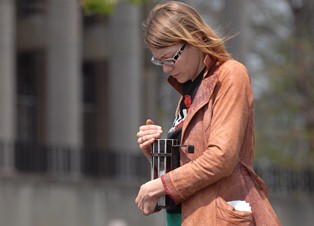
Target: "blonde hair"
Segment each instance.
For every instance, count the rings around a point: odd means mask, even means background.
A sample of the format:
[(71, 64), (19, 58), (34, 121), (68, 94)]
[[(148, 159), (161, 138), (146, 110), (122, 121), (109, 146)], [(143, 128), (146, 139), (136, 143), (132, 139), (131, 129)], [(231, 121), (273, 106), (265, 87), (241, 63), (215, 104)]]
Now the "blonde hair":
[(167, 47), (184, 42), (189, 44), (199, 49), (204, 53), (214, 58), (221, 63), (233, 58), (226, 50), (224, 43), (226, 39), (220, 38), (216, 32), (212, 28), (207, 25), (195, 9), (182, 2), (170, 1), (171, 2), (157, 4), (151, 11), (150, 14), (144, 23), (144, 39), (147, 46), (159, 49)]

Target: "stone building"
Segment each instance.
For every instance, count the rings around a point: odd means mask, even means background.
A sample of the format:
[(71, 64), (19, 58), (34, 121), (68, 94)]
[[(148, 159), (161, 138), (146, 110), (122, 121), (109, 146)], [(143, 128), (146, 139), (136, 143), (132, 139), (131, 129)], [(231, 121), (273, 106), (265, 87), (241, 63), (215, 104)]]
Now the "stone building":
[[(148, 116), (162, 125), (169, 125), (175, 104), (165, 96), (177, 97), (170, 87), (165, 85), (161, 70), (151, 65), (149, 61), (150, 55), (143, 45), (141, 23), (148, 10), (148, 5), (136, 6), (120, 2), (111, 16), (88, 15), (84, 16), (78, 0), (0, 0), (0, 225), (15, 226), (54, 226), (58, 225), (77, 226), (102, 226), (165, 225), (163, 212), (146, 218), (138, 211), (134, 202), (139, 186), (149, 178), (149, 166), (146, 159), (139, 153), (136, 138), (138, 128)], [(283, 221), (283, 225), (293, 225), (303, 219), (302, 225), (312, 222), (311, 207), (313, 197), (308, 195), (297, 196), (287, 199), (290, 193), (279, 192), (271, 197), (275, 207)], [(244, 5), (245, 0), (234, 0), (225, 5), (225, 21), (232, 21), (236, 31), (242, 27), (246, 20)], [(239, 38), (232, 40), (230, 48), (244, 59), (246, 47), (242, 32)], [(260, 170), (279, 188), (278, 181), (285, 185), (292, 184), (298, 188), (300, 183), (286, 175), (284, 180), (274, 180), (272, 171)], [(304, 205), (303, 215), (298, 216), (297, 208)], [(206, 12), (210, 9), (201, 8)]]
[(0, 213), (0, 225), (24, 225), (139, 225), (158, 222), (161, 217), (144, 218), (138, 212), (134, 202), (138, 186), (149, 176), (149, 164), (139, 152), (136, 141), (136, 132), (144, 116), (143, 105), (144, 96), (142, 90), (144, 63), (143, 59), (144, 51), (141, 35), (141, 22), (144, 8), (124, 3), (119, 5), (112, 16), (84, 15), (78, 0), (0, 0), (0, 159), (1, 184), (0, 189), (0, 209), (6, 209)]

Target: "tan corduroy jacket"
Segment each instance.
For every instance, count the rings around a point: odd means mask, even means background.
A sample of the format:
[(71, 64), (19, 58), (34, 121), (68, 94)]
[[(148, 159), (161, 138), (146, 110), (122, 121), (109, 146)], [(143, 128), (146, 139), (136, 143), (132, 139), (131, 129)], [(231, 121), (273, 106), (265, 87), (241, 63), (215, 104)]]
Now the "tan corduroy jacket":
[[(253, 170), (254, 149), (255, 145), (254, 132), (254, 120), (253, 97), (249, 75), (245, 67), (235, 60), (230, 60), (220, 65), (209, 65), (208, 55), (204, 61), (208, 69), (191, 105), (182, 129), (182, 144), (194, 145), (195, 154), (189, 154), (185, 148), (181, 148), (181, 166), (163, 176), (162, 180), (167, 193), (176, 203), (182, 203), (182, 226), (210, 226), (243, 225), (273, 226), (281, 225), (267, 198), (267, 188), (262, 179), (257, 176)], [(252, 213), (234, 210), (226, 201), (244, 200), (251, 204)], [(170, 76), (168, 82), (180, 92), (180, 84)]]

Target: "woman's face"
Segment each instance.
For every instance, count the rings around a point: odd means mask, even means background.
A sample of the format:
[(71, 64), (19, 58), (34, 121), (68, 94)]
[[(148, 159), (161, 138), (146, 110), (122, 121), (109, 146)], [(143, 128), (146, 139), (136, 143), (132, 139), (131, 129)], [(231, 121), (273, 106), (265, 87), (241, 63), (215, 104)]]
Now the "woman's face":
[[(164, 73), (165, 73), (173, 77), (180, 83), (184, 83), (190, 80), (194, 80), (198, 75), (204, 67), (204, 54), (198, 49), (188, 44), (186, 44), (185, 48), (179, 57), (178, 57), (176, 62), (172, 65), (162, 65)], [(173, 46), (167, 47), (161, 49), (151, 48), (150, 49), (154, 58), (161, 61), (165, 59), (172, 58), (182, 46), (182, 44), (178, 44)]]

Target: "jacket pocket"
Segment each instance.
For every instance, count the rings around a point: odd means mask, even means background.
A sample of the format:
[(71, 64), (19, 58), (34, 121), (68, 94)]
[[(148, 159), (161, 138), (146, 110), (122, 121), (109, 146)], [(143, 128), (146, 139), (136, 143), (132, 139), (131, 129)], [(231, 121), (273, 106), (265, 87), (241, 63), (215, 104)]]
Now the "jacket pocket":
[(241, 211), (237, 211), (222, 198), (217, 196), (216, 201), (216, 216), (217, 226), (232, 226), (236, 225), (247, 226), (255, 226), (253, 214), (252, 212)]

